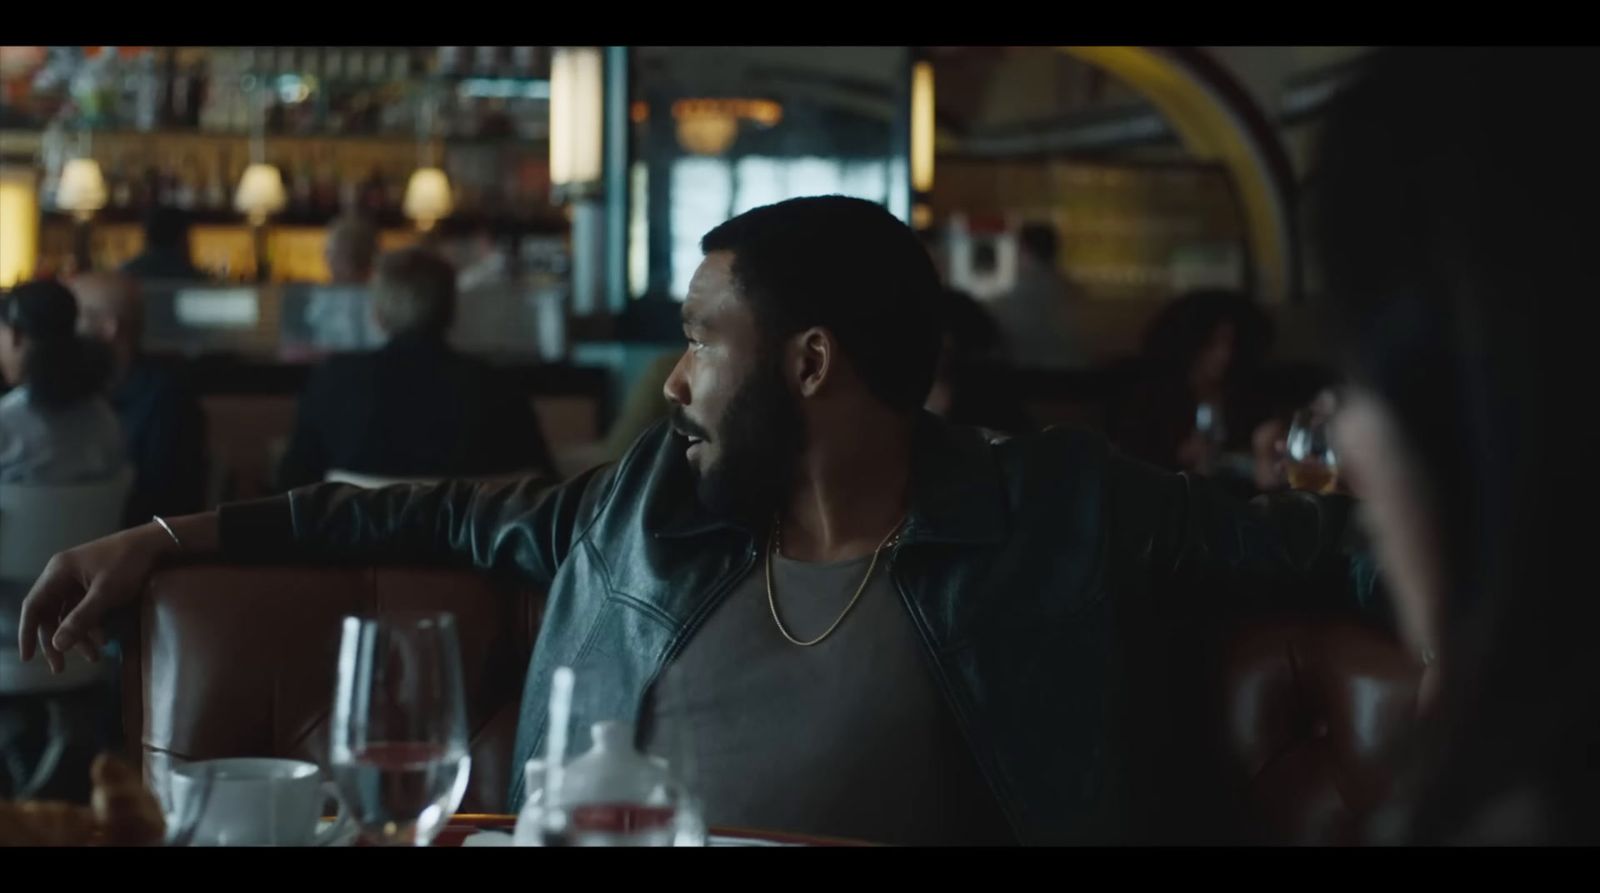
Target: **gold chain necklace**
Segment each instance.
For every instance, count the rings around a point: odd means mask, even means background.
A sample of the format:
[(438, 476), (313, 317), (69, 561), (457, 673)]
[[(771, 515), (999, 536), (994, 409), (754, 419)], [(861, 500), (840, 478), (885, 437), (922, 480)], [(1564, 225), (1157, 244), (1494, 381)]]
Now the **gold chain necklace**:
[(905, 516), (889, 531), (874, 552), (864, 579), (838, 618), (819, 636), (808, 641), (799, 640), (787, 630), (779, 616), (775, 601), (772, 579), (772, 556), (780, 548), (780, 523), (775, 516), (767, 551), (765, 567), (766, 588), (770, 611), (777, 627), (786, 640), (797, 646), (808, 647), (816, 645), (828, 638), (838, 627), (859, 601), (872, 577), (879, 557), (885, 548), (898, 542), (898, 533), (905, 522)]

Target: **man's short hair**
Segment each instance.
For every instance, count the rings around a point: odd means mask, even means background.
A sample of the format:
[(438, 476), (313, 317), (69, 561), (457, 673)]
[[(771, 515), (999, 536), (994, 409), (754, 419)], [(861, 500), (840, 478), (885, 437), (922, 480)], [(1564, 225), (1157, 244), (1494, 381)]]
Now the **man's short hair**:
[(800, 198), (750, 210), (714, 228), (701, 240), (704, 252), (729, 251), (734, 255), (732, 270), (741, 298), (749, 302), (768, 344), (815, 325), (830, 330), (870, 391), (883, 403), (907, 412), (923, 405), (932, 383), (941, 347), (942, 294), (937, 271), (915, 232), (877, 203), (841, 196)]
[(413, 333), (445, 334), (454, 320), (456, 296), (456, 271), (449, 262), (429, 250), (413, 247), (382, 255), (377, 265), (373, 294), (378, 320), (391, 336)]

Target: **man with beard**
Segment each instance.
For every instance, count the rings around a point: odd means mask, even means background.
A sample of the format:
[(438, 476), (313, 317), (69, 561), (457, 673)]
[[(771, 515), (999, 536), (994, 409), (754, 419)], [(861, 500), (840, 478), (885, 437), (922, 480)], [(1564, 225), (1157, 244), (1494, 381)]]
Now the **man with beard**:
[[(673, 418), (648, 430), (621, 459), (548, 490), (535, 483), (359, 490), (327, 484), (147, 526), (62, 554), (28, 597), (20, 628), (25, 659), (38, 647), (54, 667), (68, 648), (93, 649), (106, 610), (134, 599), (144, 578), (169, 555), (219, 554), (229, 560), (464, 560), (548, 587), (548, 605), (525, 685), (515, 764), (543, 753), (552, 671), (570, 665), (580, 683), (571, 723), (581, 750), (591, 721), (634, 721), (641, 746), (690, 765), (708, 821), (899, 843), (1064, 842), (1115, 839), (1127, 771), (1118, 739), (1121, 628), (1172, 596), (1350, 593), (1348, 565), (1332, 546), (1342, 524), (1338, 504), (1296, 496), (1257, 517), (1216, 496), (1201, 481), (1128, 462), (1092, 434), (1058, 431), (1003, 441), (922, 413), (941, 347), (940, 281), (913, 232), (875, 203), (821, 196), (754, 209), (712, 230), (682, 310), (687, 349), (664, 387)], [(515, 772), (510, 804), (522, 803), (522, 772)]]

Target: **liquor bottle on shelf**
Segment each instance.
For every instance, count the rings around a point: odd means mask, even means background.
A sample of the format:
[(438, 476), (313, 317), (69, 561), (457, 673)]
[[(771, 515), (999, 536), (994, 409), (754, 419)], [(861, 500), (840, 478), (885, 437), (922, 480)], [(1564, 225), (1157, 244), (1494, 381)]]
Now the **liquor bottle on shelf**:
[(369, 175), (361, 185), (358, 202), (360, 209), (374, 215), (380, 214), (389, 207), (388, 187), (381, 169), (374, 164)]
[(345, 53), (345, 78), (352, 83), (364, 83), (367, 79), (367, 59), (361, 48), (348, 48)]
[(187, 105), (184, 110), (183, 124), (191, 129), (200, 127), (201, 111), (206, 100), (209, 84), (209, 66), (204, 56), (198, 56), (188, 67), (186, 76), (189, 84), (187, 92)]
[(295, 211), (306, 212), (312, 209), (314, 190), (314, 179), (310, 166), (302, 156), (294, 165), (293, 186), (291, 192), (291, 206)]
[(400, 209), (403, 205), (405, 185), (405, 178), (395, 179), (385, 178), (386, 201), (384, 206), (389, 209)]
[(338, 185), (338, 211), (343, 212), (354, 212), (361, 208), (361, 184), (355, 179), (342, 170), (340, 174)]
[(388, 55), (380, 49), (373, 48), (366, 51), (366, 82), (373, 84), (378, 84), (386, 82), (389, 76), (388, 67)]
[(193, 156), (186, 154), (180, 162), (173, 178), (171, 202), (174, 207), (191, 211), (198, 203), (200, 186), (198, 165)]
[(128, 166), (120, 156), (117, 161), (112, 165), (109, 176), (109, 201), (112, 208), (119, 210), (128, 210), (134, 205), (134, 189), (130, 179)]
[(313, 208), (318, 214), (329, 215), (337, 212), (339, 208), (339, 186), (331, 150), (324, 150), (316, 168), (312, 200)]
[(296, 47), (275, 47), (273, 71), (275, 75), (283, 75), (295, 73), (296, 69), (295, 60)]
[(158, 126), (160, 119), (160, 104), (162, 87), (159, 67), (156, 52), (152, 49), (142, 52), (136, 63), (134, 76), (136, 83), (134, 94), (133, 123), (134, 128), (143, 132), (151, 131)]
[(513, 75), (519, 77), (533, 77), (536, 72), (535, 64), (537, 56), (535, 47), (527, 46), (517, 46), (511, 48), (511, 67)]
[(160, 72), (160, 84), (158, 126), (164, 128), (176, 126), (178, 117), (176, 111), (186, 85), (180, 82), (175, 48), (168, 47), (163, 49), (162, 55), (157, 64)]
[(161, 205), (162, 187), (160, 172), (154, 164), (147, 164), (141, 177), (139, 205), (146, 208)]
[(222, 211), (226, 209), (229, 203), (227, 186), (223, 177), (223, 172), (226, 168), (225, 162), (219, 158), (209, 167), (202, 205), (209, 210), (216, 211)]
[(203, 93), (198, 115), (198, 125), (201, 130), (212, 132), (221, 130), (225, 114), (224, 104), (225, 94), (222, 84), (228, 73), (229, 62), (227, 56), (229, 52), (221, 47), (211, 50), (211, 59), (208, 69), (207, 86)]
[(336, 84), (342, 82), (345, 78), (345, 50), (340, 47), (329, 47), (324, 50), (322, 69), (322, 76), (329, 84)]
[(462, 47), (452, 46), (440, 46), (437, 51), (435, 69), (438, 74), (447, 75), (454, 75), (460, 71), (462, 64)]
[(499, 73), (499, 48), (491, 46), (479, 46), (473, 48), (473, 59), (472, 72), (475, 76), (484, 77), (496, 77)]

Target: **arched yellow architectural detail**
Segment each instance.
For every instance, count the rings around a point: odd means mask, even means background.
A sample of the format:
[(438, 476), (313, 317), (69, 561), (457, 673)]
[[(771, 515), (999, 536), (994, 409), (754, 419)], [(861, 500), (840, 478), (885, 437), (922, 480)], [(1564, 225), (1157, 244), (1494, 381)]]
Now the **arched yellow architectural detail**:
[(1269, 301), (1285, 301), (1292, 291), (1290, 212), (1279, 189), (1274, 184), (1268, 163), (1250, 137), (1245, 123), (1211, 87), (1189, 73), (1178, 60), (1153, 47), (1123, 46), (1065, 46), (1057, 48), (1113, 74), (1146, 97), (1175, 129), (1187, 149), (1198, 158), (1223, 164), (1233, 177), (1242, 206), (1251, 254), (1256, 270), (1260, 298)]

